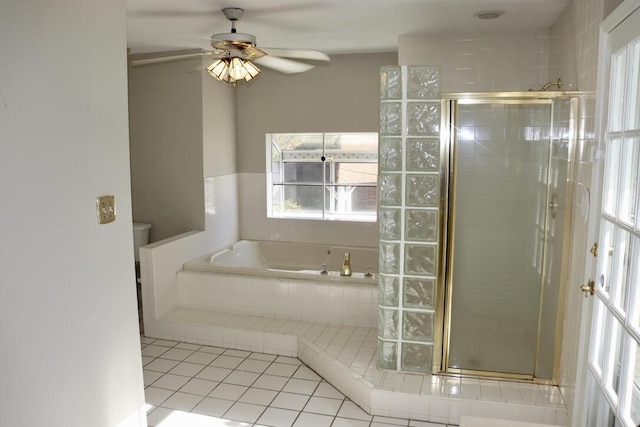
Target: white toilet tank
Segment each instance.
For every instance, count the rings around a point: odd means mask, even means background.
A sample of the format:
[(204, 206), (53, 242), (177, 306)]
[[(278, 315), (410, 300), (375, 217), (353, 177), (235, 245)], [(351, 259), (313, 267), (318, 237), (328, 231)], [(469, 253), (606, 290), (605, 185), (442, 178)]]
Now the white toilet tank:
[(139, 248), (148, 244), (149, 238), (149, 231), (151, 227), (151, 224), (135, 222), (134, 221), (133, 225), (134, 251), (135, 261), (139, 263)]

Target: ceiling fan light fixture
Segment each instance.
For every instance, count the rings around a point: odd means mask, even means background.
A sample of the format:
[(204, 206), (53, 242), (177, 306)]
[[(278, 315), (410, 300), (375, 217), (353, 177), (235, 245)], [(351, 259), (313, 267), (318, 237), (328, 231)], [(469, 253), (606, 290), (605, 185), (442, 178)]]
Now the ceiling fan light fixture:
[(208, 73), (218, 81), (228, 81), (229, 73), (229, 66), (227, 58), (222, 58), (215, 61), (210, 65), (206, 69)]
[(229, 67), (230, 67), (229, 74), (231, 78), (237, 81), (245, 78), (247, 71), (244, 66), (242, 59), (237, 57), (233, 57), (230, 62)]
[(218, 59), (206, 68), (207, 72), (214, 78), (219, 81), (229, 83), (236, 87), (236, 82), (243, 79), (248, 82), (260, 73), (260, 69), (249, 60), (245, 60), (239, 57), (227, 57)]
[(246, 71), (246, 74), (244, 78), (247, 82), (254, 78), (256, 76), (260, 73), (260, 69), (254, 64), (251, 61), (245, 60), (243, 65)]

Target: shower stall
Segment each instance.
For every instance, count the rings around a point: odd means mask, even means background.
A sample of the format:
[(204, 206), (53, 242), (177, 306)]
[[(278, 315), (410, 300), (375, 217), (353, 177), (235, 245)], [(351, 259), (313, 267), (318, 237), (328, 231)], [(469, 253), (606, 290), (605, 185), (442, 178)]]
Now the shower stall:
[(552, 382), (560, 355), (563, 285), (566, 281), (570, 236), (573, 164), (579, 94), (575, 92), (440, 93), (439, 67), (402, 67), (384, 67), (381, 73), (381, 109), (379, 169), (380, 277), (379, 293), (378, 366), (388, 370), (475, 375)]
[(451, 373), (467, 373), (525, 379), (552, 380), (559, 353), (559, 311), (568, 255), (572, 192), (569, 178), (573, 174), (574, 126), (578, 98), (570, 92), (527, 92), (523, 93), (443, 94), (443, 143), (449, 154), (446, 214), (446, 259), (442, 291), (443, 329), (442, 370)]

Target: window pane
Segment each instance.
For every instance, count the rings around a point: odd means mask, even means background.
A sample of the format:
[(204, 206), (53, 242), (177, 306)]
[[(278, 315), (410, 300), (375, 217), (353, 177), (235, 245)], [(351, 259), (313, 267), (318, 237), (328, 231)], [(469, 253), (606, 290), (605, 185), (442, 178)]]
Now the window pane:
[(605, 213), (615, 217), (616, 213), (616, 204), (618, 189), (618, 179), (620, 151), (620, 140), (614, 139), (608, 143), (606, 148), (607, 152), (607, 156), (604, 181), (604, 200), (603, 209)]
[(602, 376), (603, 366), (604, 343), (606, 319), (606, 308), (600, 299), (596, 297), (595, 301), (594, 320), (593, 325), (594, 333), (594, 337), (592, 341), (593, 345), (591, 355), (591, 361), (595, 366), (601, 377)]
[(588, 410), (587, 415), (586, 426), (597, 426), (597, 412), (600, 405), (599, 404), (602, 399), (606, 399), (602, 396), (598, 381), (593, 377), (591, 371), (588, 371), (587, 376), (587, 389), (589, 393), (588, 403), (587, 406)]
[(601, 234), (600, 241), (601, 243), (599, 251), (603, 251), (601, 256), (599, 258), (598, 273), (598, 277), (596, 281), (596, 286), (600, 288), (607, 298), (608, 297), (611, 289), (612, 270), (614, 249), (614, 225), (608, 221), (603, 220), (601, 224)]
[(279, 217), (318, 218), (322, 218), (322, 209), (323, 203), (322, 186), (296, 185), (289, 185), (285, 186), (273, 185), (273, 207), (272, 211), (274, 216)]
[(272, 143), (276, 145), (282, 152), (294, 152), (296, 151), (309, 153), (315, 151), (322, 150), (323, 136), (321, 133), (295, 133), (291, 134), (288, 133), (284, 134), (271, 134)]
[(605, 379), (606, 383), (610, 389), (617, 397), (619, 394), (620, 374), (623, 343), (623, 334), (621, 326), (617, 319), (613, 316), (609, 314), (609, 322), (606, 334), (605, 343), (607, 353), (607, 367), (605, 375)]
[(637, 41), (630, 45), (630, 54), (631, 52), (630, 63), (629, 88), (627, 91), (628, 98), (627, 117), (627, 122), (626, 129), (640, 129), (640, 41)]
[(377, 163), (342, 163), (331, 163), (326, 165), (326, 184), (362, 184), (375, 185), (377, 181)]
[[(321, 167), (321, 158), (323, 154), (322, 147), (322, 134), (270, 134), (271, 177), (274, 184), (278, 184), (286, 182), (314, 182), (321, 183), (322, 178)], [(303, 166), (297, 167), (297, 164), (312, 165), (316, 162), (318, 170), (314, 171), (312, 166), (307, 167)], [(294, 166), (289, 166), (292, 162)]]
[(624, 413), (625, 417), (633, 422), (633, 425), (640, 425), (640, 365), (639, 361), (640, 355), (637, 344), (634, 340), (631, 345), (629, 364), (629, 369), (630, 379), (626, 385), (627, 392), (626, 395), (625, 409)]
[(377, 155), (378, 147), (378, 138), (377, 133), (370, 133), (329, 133), (325, 134), (325, 150), (328, 155), (336, 151), (346, 151), (355, 154), (364, 155), (368, 153)]
[(322, 184), (322, 174), (323, 164), (319, 162), (317, 163), (284, 163), (283, 183), (289, 183)]
[(282, 183), (282, 153), (279, 146), (272, 141), (270, 144), (270, 149), (271, 177), (273, 183)]
[(640, 141), (638, 139), (624, 138), (621, 150), (621, 158), (618, 197), (619, 198), (618, 215), (619, 220), (633, 227), (635, 216), (638, 169), (638, 146)]
[(614, 277), (611, 283), (613, 290), (615, 306), (622, 312), (626, 312), (627, 280), (630, 275), (631, 263), (630, 246), (630, 235), (626, 230), (618, 229), (615, 246), (613, 250), (614, 254), (613, 256), (615, 269)]
[(640, 331), (640, 289), (637, 287), (640, 282), (640, 236), (633, 235), (632, 240), (632, 246), (630, 266), (631, 264), (628, 280), (628, 287), (632, 293), (631, 294), (631, 303), (630, 312), (634, 313), (633, 317), (636, 321), (631, 323), (636, 327), (636, 331)]
[(372, 217), (375, 219), (377, 203), (377, 191), (375, 185), (369, 186), (344, 186), (339, 185), (326, 187), (325, 209), (327, 213), (327, 217), (335, 219), (337, 218), (348, 219), (349, 216), (356, 220), (359, 217)]
[(625, 87), (626, 61), (626, 49), (624, 49), (611, 56), (611, 80), (610, 87), (609, 110), (609, 132), (622, 131), (623, 107), (623, 103), (625, 99), (624, 93)]

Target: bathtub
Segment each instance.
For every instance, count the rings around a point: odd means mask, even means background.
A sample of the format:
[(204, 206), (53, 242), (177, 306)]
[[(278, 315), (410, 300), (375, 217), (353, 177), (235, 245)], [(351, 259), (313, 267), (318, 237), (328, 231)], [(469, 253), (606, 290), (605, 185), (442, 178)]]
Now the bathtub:
[[(373, 248), (352, 247), (282, 242), (258, 241), (250, 241), (242, 240), (212, 254), (206, 255), (185, 264), (183, 269), (187, 270), (259, 276), (264, 277), (274, 277), (331, 282), (377, 285), (378, 261), (378, 250)], [(344, 254), (349, 252), (352, 271), (352, 276), (339, 276)], [(326, 265), (326, 274), (321, 273)]]
[[(209, 311), (220, 313), (231, 313), (288, 320), (316, 322), (341, 325), (375, 327), (377, 323), (378, 297), (377, 277), (378, 257), (377, 249), (336, 246), (257, 241), (240, 241), (228, 247), (185, 263), (182, 270), (177, 272), (177, 307)], [(344, 252), (351, 254), (352, 277), (339, 276)], [(320, 274), (323, 263), (327, 265), (328, 274)]]

